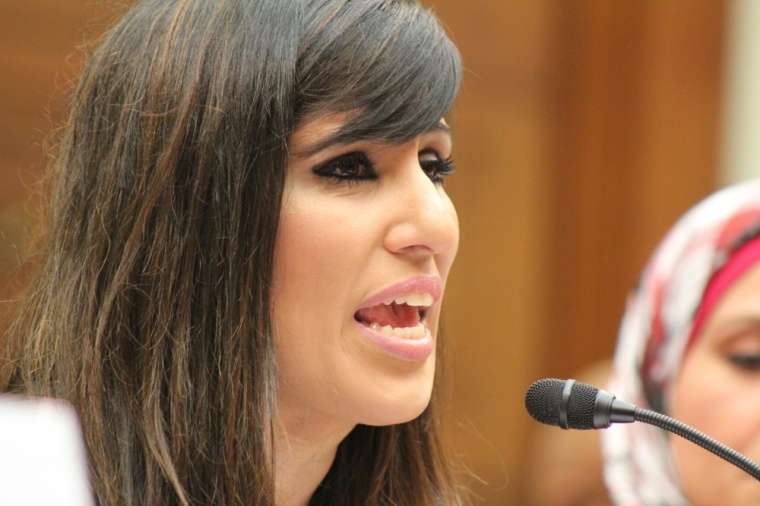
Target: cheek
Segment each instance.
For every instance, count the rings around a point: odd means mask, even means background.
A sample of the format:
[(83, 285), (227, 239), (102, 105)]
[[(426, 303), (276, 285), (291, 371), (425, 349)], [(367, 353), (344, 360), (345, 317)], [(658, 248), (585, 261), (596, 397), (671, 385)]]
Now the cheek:
[(341, 227), (326, 226), (325, 220), (320, 220), (318, 216), (309, 216), (304, 213), (289, 212), (281, 221), (276, 260), (278, 268), (277, 286), (292, 295), (300, 293), (305, 288), (314, 289), (324, 285), (331, 286), (335, 280), (322, 278), (335, 272), (335, 268), (341, 261), (342, 256), (340, 250), (334, 246), (345, 241)]
[(715, 353), (695, 349), (693, 356), (688, 357), (680, 374), (674, 391), (672, 407), (672, 416), (690, 425), (727, 444), (731, 443), (735, 445), (744, 444), (755, 437), (756, 430), (760, 425), (760, 375), (749, 375), (735, 368)]
[(723, 420), (731, 415), (732, 408), (727, 395), (731, 388), (731, 380), (727, 378), (718, 362), (710, 354), (698, 349), (694, 349), (685, 361), (676, 383), (671, 404), (671, 416), (713, 437), (718, 438), (727, 431)]
[(319, 306), (336, 307), (345, 300), (356, 274), (366, 267), (368, 257), (373, 247), (371, 227), (361, 227), (360, 219), (336, 215), (312, 206), (310, 213), (300, 208), (292, 208), (283, 213), (280, 223), (275, 262), (275, 305), (291, 305), (295, 303), (300, 313)]
[(351, 315), (348, 306), (355, 276), (353, 271), (361, 267), (363, 254), (358, 247), (347, 247), (356, 233), (338, 218), (317, 204), (285, 205), (281, 214), (276, 247), (273, 299), (276, 334), (276, 353), (281, 382), (289, 387), (285, 391), (290, 403), (307, 405), (312, 397), (330, 391), (335, 376), (343, 367), (341, 360), (342, 354), (334, 353), (344, 326), (350, 323)]
[[(751, 378), (732, 368), (716, 355), (695, 349), (685, 362), (673, 392), (670, 416), (700, 431), (756, 461), (760, 456), (760, 377)], [(744, 473), (698, 446), (675, 435), (669, 435), (670, 441), (685, 491), (695, 506), (719, 504), (747, 504), (746, 500), (727, 500), (728, 496), (741, 496), (747, 483)], [(747, 489), (757, 498), (758, 490), (755, 485)]]
[(287, 356), (294, 355), (296, 360), (318, 358), (353, 320), (353, 307), (356, 296), (356, 281), (367, 271), (371, 254), (378, 241), (371, 223), (365, 223), (362, 214), (347, 212), (328, 199), (320, 199), (305, 193), (292, 192), (282, 210), (275, 254), (274, 296), (274, 312), (279, 344), (280, 362), (285, 361)]

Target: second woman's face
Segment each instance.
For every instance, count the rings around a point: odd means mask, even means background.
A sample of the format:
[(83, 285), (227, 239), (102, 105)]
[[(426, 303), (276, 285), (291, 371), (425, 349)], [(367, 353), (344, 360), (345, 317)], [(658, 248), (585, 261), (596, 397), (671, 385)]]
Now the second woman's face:
[(450, 171), (451, 138), (444, 124), (402, 145), (367, 142), (331, 146), (314, 153), (311, 149), (337, 131), (346, 118), (341, 116), (327, 116), (303, 123), (292, 136), (276, 253), (274, 300), (278, 377), (277, 407), (280, 414), (294, 420), (350, 426), (357, 424), (382, 425), (405, 422), (419, 415), (429, 403), (434, 378), (436, 340), (442, 293), (457, 250), (459, 233), (456, 212), (443, 187), (443, 180)]
[[(743, 454), (756, 462), (760, 462), (760, 264), (751, 268), (728, 289), (709, 317), (701, 334), (688, 352), (673, 393), (671, 414), (675, 418), (703, 432)], [(671, 440), (685, 491), (693, 506), (739, 506), (760, 505), (760, 483), (744, 472), (694, 444), (673, 435)]]

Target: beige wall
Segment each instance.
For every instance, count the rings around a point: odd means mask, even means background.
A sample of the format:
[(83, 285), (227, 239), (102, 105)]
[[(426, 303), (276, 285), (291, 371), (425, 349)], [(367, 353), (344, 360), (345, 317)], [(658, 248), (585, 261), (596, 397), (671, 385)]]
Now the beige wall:
[[(603, 0), (424, 0), (433, 5), (461, 49), (468, 72), (454, 114), (458, 172), (447, 185), (459, 212), (462, 232), (461, 249), (447, 292), (445, 324), (455, 348), (455, 391), (451, 414), (459, 444), (475, 472), (485, 481), (472, 484), (487, 504), (523, 504), (525, 446), (535, 427), (522, 406), (524, 391), (533, 380), (546, 376), (566, 377), (611, 352), (625, 294), (657, 239), (681, 212), (715, 186), (715, 154), (724, 11), (723, 2), (702, 0), (616, 2)], [(75, 46), (101, 30), (109, 11), (91, 0), (7, 0), (0, 3), (0, 293), (8, 293), (9, 273), (15, 269), (17, 254), (11, 244), (20, 242), (27, 217), (24, 208), (30, 185), (41, 166), (41, 145), (51, 125), (46, 111), (56, 109), (80, 58)]]

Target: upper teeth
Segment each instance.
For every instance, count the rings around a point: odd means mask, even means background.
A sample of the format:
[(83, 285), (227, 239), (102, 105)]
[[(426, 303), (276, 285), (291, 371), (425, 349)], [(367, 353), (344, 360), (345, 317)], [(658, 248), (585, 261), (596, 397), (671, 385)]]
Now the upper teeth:
[(434, 301), (433, 296), (427, 293), (413, 293), (411, 294), (405, 295), (395, 299), (394, 302), (399, 305), (404, 304), (411, 306), (431, 306)]

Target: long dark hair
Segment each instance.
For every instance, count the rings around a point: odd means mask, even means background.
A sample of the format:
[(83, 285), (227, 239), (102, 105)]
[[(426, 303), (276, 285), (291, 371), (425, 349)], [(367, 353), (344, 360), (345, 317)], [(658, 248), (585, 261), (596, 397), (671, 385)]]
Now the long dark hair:
[[(46, 237), (35, 258), (38, 272), (6, 337), (9, 359), (0, 370), (0, 390), (68, 399), (78, 409), (88, 448), (94, 489), (100, 505), (270, 505), (274, 503), (272, 414), (275, 396), (271, 280), (289, 137), (303, 118), (330, 112), (352, 112), (351, 120), (327, 142), (369, 139), (401, 143), (429, 129), (450, 109), (461, 75), (458, 53), (430, 12), (411, 0), (143, 0), (130, 10), (93, 52), (79, 81), (49, 174), (53, 185), (45, 226)], [(438, 440), (436, 398), (422, 415), (410, 423), (388, 427), (357, 427), (340, 446), (333, 466), (312, 500), (312, 505), (461, 504), (463, 500)]]

